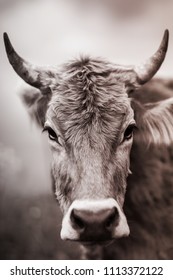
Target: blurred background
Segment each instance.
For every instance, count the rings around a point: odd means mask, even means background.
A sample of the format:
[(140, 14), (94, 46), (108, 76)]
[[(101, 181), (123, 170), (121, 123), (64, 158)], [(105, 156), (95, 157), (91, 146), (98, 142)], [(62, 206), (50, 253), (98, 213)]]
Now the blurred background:
[(3, 32), (7, 32), (15, 48), (20, 55), (31, 62), (41, 65), (57, 65), (83, 54), (88, 54), (92, 56), (103, 57), (113, 62), (123, 64), (134, 64), (139, 63), (153, 54), (159, 46), (163, 33), (167, 27), (170, 31), (170, 41), (168, 53), (164, 63), (157, 75), (167, 77), (172, 77), (173, 49), (173, 0), (0, 0), (0, 32), (1, 36), (0, 45), (0, 167), (0, 259), (73, 259), (78, 258), (78, 252), (73, 244), (61, 241), (59, 235), (61, 223), (61, 215), (52, 193), (50, 174), (50, 153), (48, 148), (46, 136), (41, 134), (40, 130), (32, 124), (18, 95), (21, 80), (13, 70), (7, 60), (2, 39)]

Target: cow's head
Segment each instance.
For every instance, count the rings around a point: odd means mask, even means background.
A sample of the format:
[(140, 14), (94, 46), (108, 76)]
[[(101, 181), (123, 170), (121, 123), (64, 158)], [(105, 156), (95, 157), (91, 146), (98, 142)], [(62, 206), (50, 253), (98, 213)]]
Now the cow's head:
[(9, 60), (17, 74), (29, 84), (40, 90), (26, 92), (24, 96), (25, 102), (28, 106), (32, 115), (43, 129), (48, 131), (49, 141), (53, 156), (52, 171), (55, 184), (55, 192), (64, 215), (61, 233), (62, 239), (76, 240), (86, 242), (102, 242), (116, 238), (129, 235), (129, 229), (123, 209), (127, 178), (130, 172), (130, 152), (133, 140), (133, 129), (138, 126), (138, 135), (141, 135), (141, 139), (157, 143), (162, 142), (168, 143), (173, 137), (173, 133), (169, 131), (170, 125), (173, 129), (173, 120), (171, 116), (171, 106), (173, 106), (173, 98), (158, 103), (142, 105), (130, 98), (128, 94), (150, 80), (160, 67), (165, 57), (168, 43), (168, 31), (165, 31), (164, 37), (158, 50), (154, 55), (142, 64), (136, 67), (130, 66), (126, 67), (108, 63), (104, 61), (85, 58), (65, 64), (60, 68), (45, 68), (37, 67), (25, 61), (16, 53), (9, 40), (7, 34), (4, 35), (6, 49)]

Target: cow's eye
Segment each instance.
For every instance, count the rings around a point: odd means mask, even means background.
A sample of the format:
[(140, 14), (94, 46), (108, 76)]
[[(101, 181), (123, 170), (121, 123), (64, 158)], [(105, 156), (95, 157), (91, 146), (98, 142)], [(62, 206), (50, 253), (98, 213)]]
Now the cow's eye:
[(50, 140), (57, 141), (58, 139), (57, 135), (56, 134), (53, 129), (50, 128), (46, 131), (48, 131), (48, 135)]
[(132, 138), (134, 129), (136, 126), (135, 124), (130, 124), (132, 125), (129, 125), (125, 131), (124, 136), (124, 137), (123, 141), (130, 140)]
[(48, 131), (48, 133), (49, 139), (58, 143), (61, 145), (59, 141), (59, 135), (58, 137), (54, 130), (50, 127), (46, 126), (43, 130), (44, 131)]

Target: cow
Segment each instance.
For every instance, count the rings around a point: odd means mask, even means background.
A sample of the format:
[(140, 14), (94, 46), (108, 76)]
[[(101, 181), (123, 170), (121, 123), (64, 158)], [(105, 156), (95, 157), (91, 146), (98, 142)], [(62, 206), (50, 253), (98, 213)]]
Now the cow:
[(116, 258), (121, 259), (158, 259), (171, 258), (173, 251), (172, 242), (173, 230), (171, 198), (173, 197), (173, 176), (171, 166), (173, 159), (173, 153), (170, 147), (173, 140), (173, 80), (152, 79), (164, 61), (168, 46), (169, 32), (165, 30), (163, 38), (157, 51), (148, 59), (139, 65), (135, 66), (123, 66), (108, 62), (102, 59), (86, 57), (81, 57), (57, 67), (38, 67), (28, 62), (18, 55), (10, 41), (8, 35), (4, 32), (4, 41), (7, 55), (10, 63), (18, 75), (31, 86), (29, 90), (24, 91), (22, 98), (28, 109), (31, 116), (42, 129), (48, 133), (49, 143), (52, 154), (52, 166), (51, 170), (56, 198), (63, 214), (62, 225), (60, 235), (63, 240), (78, 241), (83, 250), (83, 258), (92, 259)]

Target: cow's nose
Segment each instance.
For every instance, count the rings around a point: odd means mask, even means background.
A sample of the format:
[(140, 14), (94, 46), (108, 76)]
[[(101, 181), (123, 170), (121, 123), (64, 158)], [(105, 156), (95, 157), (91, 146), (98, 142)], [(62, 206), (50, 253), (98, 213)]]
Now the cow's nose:
[(108, 241), (112, 239), (118, 238), (129, 235), (129, 227), (124, 213), (117, 202), (112, 198), (106, 198), (108, 199), (96, 200), (75, 200), (70, 206), (68, 210), (65, 214), (63, 218), (61, 232), (61, 238), (64, 240), (69, 240), (93, 242), (98, 243), (96, 242)]
[(89, 240), (96, 241), (103, 241), (112, 238), (112, 234), (114, 229), (118, 224), (119, 220), (119, 213), (117, 208), (115, 207), (114, 207), (110, 209), (103, 209), (96, 212), (91, 211), (93, 210), (79, 209), (73, 209), (71, 212), (70, 218), (72, 226), (76, 231), (78, 231), (80, 238), (81, 241), (91, 241)]

